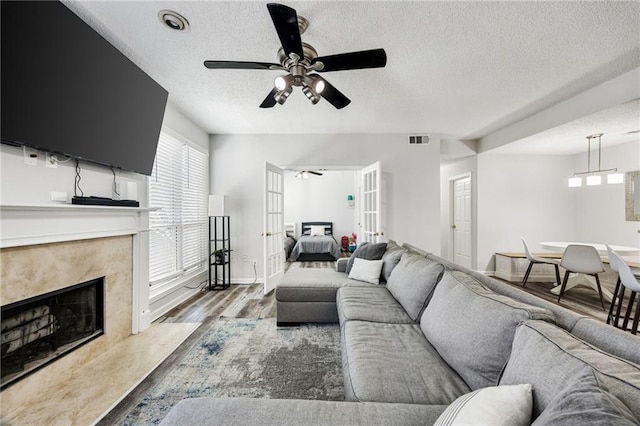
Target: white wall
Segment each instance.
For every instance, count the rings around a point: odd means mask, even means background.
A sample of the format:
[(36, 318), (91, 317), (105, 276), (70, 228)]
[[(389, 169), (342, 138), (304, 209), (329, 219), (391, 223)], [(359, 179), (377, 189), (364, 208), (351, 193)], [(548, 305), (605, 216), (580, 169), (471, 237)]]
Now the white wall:
[(326, 221), (333, 222), (334, 237), (340, 243), (340, 237), (357, 231), (355, 227), (357, 223), (355, 208), (347, 208), (347, 195), (355, 195), (355, 171), (349, 171), (325, 170), (322, 176), (311, 175), (308, 179), (295, 178), (295, 172), (286, 172), (284, 180), (285, 195), (284, 202), (284, 223), (295, 223), (298, 230), (301, 222), (316, 221)]
[(540, 241), (571, 241), (574, 237), (574, 212), (573, 193), (567, 185), (567, 179), (572, 172), (573, 159), (569, 156), (533, 155), (499, 155), (488, 153), (478, 154), (477, 203), (477, 270), (491, 272), (495, 270), (494, 253), (499, 251), (516, 252), (523, 252), (520, 236), (524, 237), (535, 252), (540, 250), (536, 243)]
[[(571, 189), (574, 197), (574, 235), (575, 241), (601, 243), (636, 247), (640, 247), (640, 222), (625, 221), (625, 184), (607, 185), (605, 177), (601, 186), (584, 186)], [(640, 170), (640, 141), (635, 141), (602, 149), (602, 169), (617, 168), (619, 172), (624, 172)], [(587, 170), (587, 153), (573, 156), (572, 171), (578, 171)], [(597, 168), (597, 150), (591, 156), (592, 169)], [(603, 140), (603, 145), (606, 140), (606, 134)]]
[[(591, 242), (640, 247), (640, 222), (625, 221), (625, 189), (623, 184), (573, 188), (567, 187), (567, 180), (574, 172), (587, 170), (587, 154), (560, 156), (544, 155), (500, 155), (487, 152), (441, 167), (441, 254), (446, 258), (449, 250), (450, 218), (448, 180), (453, 177), (470, 171), (472, 176), (472, 191), (476, 215), (475, 231), (472, 241), (477, 261), (472, 266), (475, 270), (491, 272), (495, 270), (494, 252), (523, 252), (519, 237), (523, 235), (534, 251), (545, 251), (536, 244), (541, 241), (564, 241)], [(620, 172), (640, 170), (640, 143), (636, 141), (602, 149), (602, 169), (617, 167)], [(592, 170), (597, 167), (592, 153)]]
[[(0, 204), (41, 204), (51, 203), (51, 191), (66, 192), (68, 203), (74, 194), (75, 178), (76, 173), (74, 160), (58, 164), (58, 168), (49, 168), (45, 166), (45, 154), (40, 151), (37, 166), (29, 166), (24, 163), (23, 149), (2, 144), (0, 148), (0, 172), (2, 177), (0, 199)], [(84, 161), (80, 161), (81, 175), (80, 187), (86, 196), (112, 197), (113, 174), (109, 168)], [(170, 104), (168, 104), (165, 113), (163, 124), (188, 137), (204, 149), (208, 151), (208, 135), (185, 117)], [(137, 198), (143, 207), (147, 205), (147, 183), (144, 175), (123, 171), (117, 171), (118, 181), (123, 182), (127, 181), (135, 182), (137, 190)]]
[[(51, 192), (65, 192), (69, 204), (74, 193), (74, 184), (76, 173), (74, 160), (58, 164), (57, 168), (49, 168), (45, 166), (45, 154), (40, 151), (36, 166), (25, 165), (22, 148), (2, 144), (0, 148), (0, 172), (2, 177), (0, 199), (0, 204), (46, 204), (51, 203)], [(93, 196), (112, 197), (113, 175), (109, 168), (87, 162), (81, 161), (81, 180), (79, 184), (85, 196)], [(137, 190), (137, 199), (141, 202), (141, 206), (146, 206), (147, 194), (144, 176), (134, 173), (122, 171), (117, 171), (118, 181), (123, 182), (135, 182)], [(62, 156), (58, 156), (62, 160), (67, 159)], [(82, 194), (79, 190), (77, 196)]]
[[(382, 208), (386, 216), (384, 231), (387, 237), (412, 244), (436, 253), (440, 250), (439, 176), (439, 144), (435, 143), (423, 146), (408, 146), (406, 135), (386, 134), (357, 134), (349, 135), (318, 134), (314, 135), (212, 135), (210, 153), (211, 193), (228, 195), (232, 243), (235, 255), (232, 275), (235, 282), (254, 277), (250, 259), (258, 259), (258, 276), (263, 277), (263, 243), (261, 235), (263, 227), (263, 200), (264, 162), (268, 161), (276, 165), (325, 167), (330, 166), (365, 166), (381, 160), (383, 173), (383, 188), (386, 193)], [(241, 262), (243, 254), (247, 256), (248, 262)]]

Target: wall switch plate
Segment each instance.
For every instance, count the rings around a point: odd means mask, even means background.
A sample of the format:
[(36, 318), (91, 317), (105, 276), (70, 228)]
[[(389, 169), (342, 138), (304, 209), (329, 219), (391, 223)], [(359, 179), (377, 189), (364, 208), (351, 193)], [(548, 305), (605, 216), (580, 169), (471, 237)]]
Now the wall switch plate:
[(37, 150), (29, 147), (23, 146), (24, 161), (26, 165), (37, 166), (39, 154)]
[(50, 153), (45, 153), (45, 163), (46, 167), (51, 168), (57, 168), (58, 166), (58, 161), (56, 156)]
[(60, 202), (67, 202), (67, 192), (63, 192), (53, 191), (51, 193), (51, 201)]

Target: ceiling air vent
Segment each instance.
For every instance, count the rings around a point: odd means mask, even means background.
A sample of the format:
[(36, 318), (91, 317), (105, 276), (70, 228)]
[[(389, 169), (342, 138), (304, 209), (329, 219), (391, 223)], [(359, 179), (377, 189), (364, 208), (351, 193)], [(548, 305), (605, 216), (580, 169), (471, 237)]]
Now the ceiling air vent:
[(429, 135), (425, 134), (423, 135), (411, 135), (408, 137), (408, 141), (410, 145), (424, 145), (429, 144), (430, 140), (430, 139)]

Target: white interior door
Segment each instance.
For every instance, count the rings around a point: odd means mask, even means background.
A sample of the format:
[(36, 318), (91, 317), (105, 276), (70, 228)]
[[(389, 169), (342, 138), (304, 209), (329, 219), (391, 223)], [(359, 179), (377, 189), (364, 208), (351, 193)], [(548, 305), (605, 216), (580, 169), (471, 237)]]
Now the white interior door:
[(358, 237), (359, 242), (370, 242), (372, 243), (379, 242), (383, 233), (381, 229), (381, 165), (379, 161), (366, 167), (361, 170), (361, 197), (360, 210), (361, 214), (360, 225), (360, 234)]
[(263, 233), (264, 247), (264, 294), (271, 292), (276, 286), (284, 274), (285, 259), (284, 244), (284, 204), (283, 200), (284, 194), (284, 171), (276, 166), (269, 163), (265, 163), (265, 174), (264, 219)]
[(466, 175), (459, 178), (453, 178), (452, 183), (452, 223), (451, 227), (453, 236), (452, 241), (453, 262), (464, 267), (471, 268), (471, 258), (472, 260), (471, 245), (472, 234), (471, 229), (472, 218), (471, 205), (471, 175)]

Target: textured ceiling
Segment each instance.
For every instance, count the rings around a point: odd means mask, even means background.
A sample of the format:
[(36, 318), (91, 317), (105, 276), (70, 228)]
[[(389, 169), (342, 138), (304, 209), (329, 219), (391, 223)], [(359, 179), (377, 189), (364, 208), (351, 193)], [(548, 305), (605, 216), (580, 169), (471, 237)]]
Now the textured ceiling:
[[(629, 102), (620, 105), (539, 133), (494, 149), (491, 153), (500, 154), (546, 154), (569, 155), (587, 151), (588, 146), (586, 136), (602, 132), (601, 144), (603, 149), (619, 144), (636, 141), (640, 143), (640, 100)], [(596, 149), (596, 147), (592, 145), (592, 149)]]
[[(203, 65), (204, 59), (275, 62), (279, 41), (264, 2), (174, 1), (74, 1), (64, 3), (117, 47), (170, 92), (170, 101), (208, 133), (438, 133), (447, 138), (476, 139), (630, 70), (640, 66), (640, 2), (515, 1), (511, 2), (298, 1), (286, 3), (311, 22), (302, 39), (323, 55), (384, 47), (389, 58), (385, 68), (324, 73), (324, 77), (353, 101), (346, 109), (336, 110), (325, 100), (313, 106), (298, 89), (293, 92), (285, 105), (267, 109), (258, 108), (279, 72), (258, 70), (208, 70)], [(190, 21), (189, 31), (172, 31), (161, 24), (156, 14), (164, 8), (178, 11)]]

